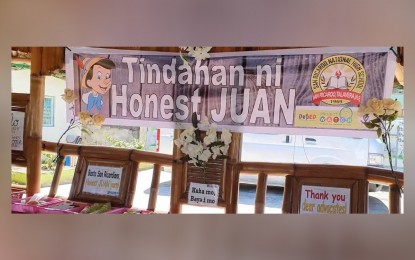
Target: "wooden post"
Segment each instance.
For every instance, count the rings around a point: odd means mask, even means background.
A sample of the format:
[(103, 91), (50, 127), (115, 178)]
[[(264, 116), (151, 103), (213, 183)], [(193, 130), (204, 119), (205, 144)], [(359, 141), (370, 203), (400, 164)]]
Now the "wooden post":
[(159, 187), (160, 178), (161, 166), (160, 164), (154, 164), (153, 175), (151, 185), (149, 200), (147, 209), (153, 211), (155, 210), (157, 199), (157, 195)]
[[(181, 183), (183, 171), (182, 168), (183, 164), (177, 161), (181, 158), (181, 153), (177, 146), (174, 145), (173, 150), (173, 160), (174, 162), (172, 166), (172, 183), (171, 188), (170, 209), (170, 213), (175, 214), (180, 213), (180, 207), (181, 209), (180, 202), (180, 196), (182, 181)], [(180, 130), (175, 128), (174, 133), (174, 140), (178, 139), (180, 134)]]
[(359, 196), (358, 203), (357, 208), (358, 206), (358, 213), (360, 213), (367, 214), (368, 206), (368, 188), (369, 182), (366, 180), (360, 180), (358, 184), (360, 187), (358, 188), (359, 192)]
[(29, 113), (28, 114), (29, 119), (28, 122), (28, 135), (26, 147), (27, 147), (27, 185), (26, 190), (28, 197), (40, 191), (41, 163), (42, 137), (43, 117), (45, 82), (45, 77), (41, 75), (42, 57), (42, 47), (35, 47), (31, 49), (32, 58), (31, 56), (31, 70), (30, 93)]
[(61, 175), (64, 163), (64, 160), (65, 156), (60, 155), (58, 158), (57, 163), (52, 181), (51, 186), (48, 197), (55, 197), (58, 188)]
[(389, 187), (389, 210), (390, 214), (399, 214), (401, 213), (400, 202), (401, 197), (400, 196), (400, 190), (399, 186), (395, 184), (391, 184)]
[(290, 175), (287, 175), (285, 178), (285, 184), (283, 196), (282, 213), (285, 214), (293, 213), (292, 210), (292, 191), (295, 179), (294, 180), (294, 176)]
[(235, 214), (238, 212), (238, 207), (239, 189), (240, 171), (239, 167), (237, 166), (234, 167), (234, 172), (232, 190), (231, 201), (232, 205), (231, 212)]
[(232, 133), (232, 141), (228, 153), (229, 159), (233, 164), (231, 168), (227, 174), (230, 174), (231, 180), (230, 190), (227, 191), (230, 193), (228, 204), (231, 204), (227, 206), (226, 213), (231, 213), (236, 214), (238, 205), (239, 188), (239, 184), (240, 170), (239, 164), (241, 161), (241, 151), (243, 134), (239, 133)]
[(255, 214), (263, 214), (264, 212), (266, 195), (267, 187), (267, 174), (260, 172), (258, 176), (257, 186), (255, 202)]

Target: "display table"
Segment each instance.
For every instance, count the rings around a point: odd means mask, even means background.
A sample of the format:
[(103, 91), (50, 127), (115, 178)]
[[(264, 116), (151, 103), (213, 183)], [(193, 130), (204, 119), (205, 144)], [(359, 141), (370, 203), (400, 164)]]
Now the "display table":
[(22, 198), (12, 198), (11, 205), (11, 209), (12, 213), (31, 214), (155, 214), (153, 211), (136, 209), (137, 208), (119, 207), (112, 207), (110, 203), (88, 203), (69, 200), (62, 198), (56, 198), (43, 196), (36, 194), (33, 196)]

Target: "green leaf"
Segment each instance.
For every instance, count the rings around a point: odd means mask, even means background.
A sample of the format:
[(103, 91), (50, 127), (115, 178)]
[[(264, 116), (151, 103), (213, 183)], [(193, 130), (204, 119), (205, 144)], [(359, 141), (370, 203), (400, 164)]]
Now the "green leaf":
[(181, 156), (180, 160), (186, 162), (190, 161), (192, 159), (188, 156), (190, 155), (186, 155), (182, 157)]
[(210, 148), (216, 146), (223, 146), (226, 144), (222, 141), (214, 141), (216, 142), (213, 142), (207, 146)]
[(398, 114), (396, 111), (394, 114), (390, 115), (391, 122), (392, 121), (393, 121), (397, 119), (398, 115)]
[(92, 133), (93, 132), (86, 128), (81, 128), (81, 130), (82, 132), (88, 134), (86, 135), (91, 135)]
[(193, 112), (192, 117), (192, 124), (194, 128), (198, 128), (197, 123), (198, 125), (197, 114), (196, 112)]
[(369, 129), (373, 129), (375, 126), (376, 125), (371, 122), (363, 122), (364, 125)]
[(376, 124), (381, 122), (382, 121), (378, 118), (376, 118), (370, 121), (375, 124)]
[(377, 134), (378, 138), (380, 138), (382, 134), (382, 129), (380, 128), (377, 129)]

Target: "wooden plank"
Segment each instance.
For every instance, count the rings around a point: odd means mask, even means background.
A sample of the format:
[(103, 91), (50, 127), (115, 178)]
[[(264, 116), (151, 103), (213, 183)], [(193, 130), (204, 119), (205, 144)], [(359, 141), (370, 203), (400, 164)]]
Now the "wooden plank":
[(28, 103), (29, 103), (30, 99), (30, 94), (22, 93), (12, 93), (12, 107), (16, 107), (25, 108)]
[(240, 163), (240, 171), (247, 174), (258, 174), (258, 172), (263, 172), (268, 174), (269, 175), (281, 175), (279, 176), (291, 175), (293, 174), (295, 165), (294, 164), (282, 163), (275, 163), (255, 162), (251, 162), (243, 161), (241, 162)]
[(257, 187), (256, 191), (255, 204), (255, 214), (263, 214), (264, 212), (266, 195), (267, 187), (267, 176), (265, 173), (261, 172), (258, 176)]
[[(366, 169), (368, 176), (369, 183), (370, 182), (386, 185), (395, 184), (395, 180), (392, 174), (391, 174), (390, 170), (372, 167), (367, 167)], [(394, 171), (398, 179), (399, 186), (403, 187), (404, 185), (404, 179), (403, 172), (398, 171)]]
[(159, 164), (155, 164), (154, 166), (152, 180), (151, 184), (149, 200), (147, 209), (150, 210), (154, 211), (156, 206), (158, 189), (159, 189), (160, 175), (161, 171), (161, 167)]
[[(87, 155), (90, 157), (103, 158), (114, 159), (112, 158), (125, 159), (130, 159), (134, 161), (145, 162), (156, 164), (165, 165), (172, 165), (173, 163), (172, 157), (171, 155), (152, 152), (137, 150), (133, 150), (121, 148), (108, 147), (96, 146), (89, 146), (70, 144), (60, 144), (61, 146), (60, 154), (65, 155)], [(45, 141), (43, 141), (42, 146), (44, 151), (56, 152), (57, 143)]]
[(367, 179), (366, 171), (365, 167), (355, 166), (331, 165), (315, 165), (299, 164), (295, 164), (295, 176), (300, 177), (312, 177), (314, 176), (322, 178), (327, 178), (356, 179)]

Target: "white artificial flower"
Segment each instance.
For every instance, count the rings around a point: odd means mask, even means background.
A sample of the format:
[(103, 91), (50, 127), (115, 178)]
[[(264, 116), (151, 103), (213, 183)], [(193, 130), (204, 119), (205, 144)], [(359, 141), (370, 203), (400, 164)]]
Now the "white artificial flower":
[(193, 57), (197, 60), (203, 60), (210, 57), (211, 56), (207, 53), (211, 50), (212, 47), (194, 47), (192, 48), (188, 48), (189, 54), (189, 55)]
[(187, 163), (192, 163), (195, 165), (193, 166), (197, 166), (198, 161), (194, 158), (193, 158)]
[(228, 129), (223, 129), (222, 132), (221, 136), (221, 140), (226, 144), (224, 145), (229, 145), (231, 142), (232, 135)]
[(221, 150), (222, 154), (226, 156), (229, 148), (229, 145), (225, 145), (225, 146), (220, 147), (220, 152)]
[(207, 162), (212, 154), (209, 150), (204, 150), (198, 157), (198, 159), (202, 161)]
[(185, 145), (181, 148), (181, 152), (185, 154), (188, 154), (189, 152), (188, 146), (186, 145)]
[(399, 113), (402, 109), (402, 107), (399, 101), (388, 98), (383, 100), (383, 104), (385, 111), (385, 115), (391, 115), (395, 113), (396, 112), (398, 112), (399, 115), (401, 113)]
[(179, 147), (179, 148), (185, 144), (185, 143), (182, 139), (178, 138), (179, 139), (174, 140), (174, 144), (178, 147)]
[(194, 125), (189, 125), (185, 128), (184, 132), (188, 133), (189, 135), (193, 135), (195, 130), (197, 129), (192, 126)]
[[(210, 158), (216, 159), (222, 155), (227, 155), (232, 135), (229, 130), (225, 129), (222, 131), (221, 138), (222, 143), (217, 143), (214, 147), (209, 147), (212, 143), (217, 142), (217, 124), (213, 123), (209, 125), (209, 118), (203, 115), (203, 119), (198, 123), (199, 128), (192, 127), (194, 125), (188, 125), (185, 130), (183, 130), (179, 137), (174, 141), (175, 145), (179, 147), (181, 152), (187, 156), (189, 164), (193, 164), (198, 167), (200, 167), (204, 165), (208, 162)], [(195, 134), (195, 130), (200, 129), (206, 130), (206, 135), (202, 140), (198, 140)]]
[(217, 146), (215, 146), (211, 148), (213, 154), (212, 157), (214, 159), (216, 159), (217, 156), (222, 154), (221, 153), (221, 152), (219, 147)]
[(190, 158), (196, 158), (198, 154), (200, 154), (203, 150), (203, 146), (199, 141), (198, 144), (188, 144), (187, 149), (188, 147), (188, 154)]
[(185, 130), (186, 131), (184, 131), (180, 134), (179, 139), (184, 143), (189, 143), (193, 141), (193, 134), (191, 134)]
[(385, 112), (384, 108), (383, 101), (376, 98), (374, 98), (368, 100), (366, 106), (367, 104), (367, 111), (368, 113), (372, 113), (378, 115), (383, 115)]
[(206, 129), (206, 127), (207, 129), (209, 125), (209, 121), (208, 117), (204, 117), (200, 122), (199, 124), (200, 128)]
[(203, 141), (206, 146), (207, 146), (216, 141), (216, 132), (213, 134), (209, 134), (205, 137)]

